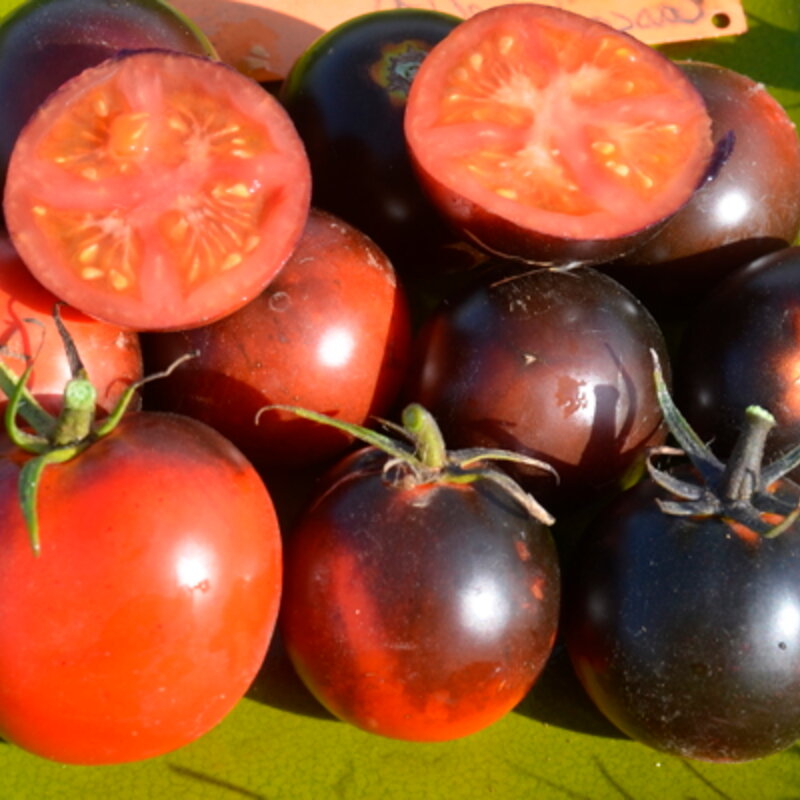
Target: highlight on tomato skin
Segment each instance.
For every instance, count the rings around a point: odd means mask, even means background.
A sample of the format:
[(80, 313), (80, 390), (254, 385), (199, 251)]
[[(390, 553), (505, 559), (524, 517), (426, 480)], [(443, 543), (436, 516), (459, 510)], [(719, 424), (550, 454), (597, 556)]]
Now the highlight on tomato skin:
[(493, 7), (466, 19), (428, 53), (411, 86), (405, 119), (405, 130), (411, 156), (421, 182), (444, 217), (463, 234), (492, 253), (539, 264), (601, 263), (621, 255), (644, 241), (687, 202), (708, 174), (713, 154), (711, 123), (701, 96), (675, 64), (649, 46), (602, 23), (562, 9), (524, 3)]
[(332, 714), (368, 732), (408, 741), (445, 741), (472, 735), (509, 714), (536, 681), (553, 648), (560, 605), (560, 569), (550, 530), (487, 482), (469, 485), (420, 485), (409, 488), (393, 488), (381, 475), (386, 456), (369, 449), (357, 451), (333, 468), (337, 478), (326, 486), (293, 528), (287, 542), (284, 598), (279, 626), (289, 656), (307, 687)]
[(222, 63), (204, 57), (164, 51), (140, 51), (112, 57), (65, 83), (43, 103), (19, 136), (10, 160), (3, 201), (9, 235), (28, 268), (45, 287), (69, 304), (91, 316), (138, 331), (185, 329), (217, 320), (253, 299), (272, 279), (291, 254), (302, 232), (310, 205), (311, 174), (303, 145), (286, 112), (259, 84)]
[[(58, 313), (81, 358), (97, 392), (99, 412), (110, 413), (126, 390), (143, 377), (143, 358), (139, 336), (134, 332), (94, 319), (62, 303), (32, 277), (7, 237), (0, 236), (0, 358), (15, 374), (21, 374), (31, 363), (33, 367), (27, 385), (28, 390), (47, 411), (56, 415), (60, 411), (64, 386), (72, 376), (71, 366), (55, 321), (55, 308), (58, 303)], [(6, 397), (0, 392), (0, 414), (6, 408)], [(139, 407), (138, 397), (133, 407)]]
[(291, 403), (362, 426), (390, 412), (404, 380), (411, 347), (411, 318), (404, 288), (384, 252), (358, 229), (331, 214), (312, 207), (302, 236), (292, 256), (265, 290), (243, 308), (210, 325), (184, 331), (143, 335), (144, 357), (151, 370), (162, 370), (185, 353), (197, 353), (169, 376), (146, 386), (146, 406), (181, 413), (200, 419), (226, 435), (261, 468), (279, 469), (316, 465), (341, 456), (353, 440), (342, 432), (267, 406)]

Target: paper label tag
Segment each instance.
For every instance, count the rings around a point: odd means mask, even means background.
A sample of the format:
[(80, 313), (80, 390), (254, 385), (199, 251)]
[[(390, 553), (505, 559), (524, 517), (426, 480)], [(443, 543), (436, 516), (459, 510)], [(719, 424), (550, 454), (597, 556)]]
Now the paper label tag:
[[(278, 80), (284, 77), (298, 55), (322, 33), (352, 17), (368, 12), (404, 7), (426, 8), (466, 18), (484, 9), (510, 2), (522, 2), (526, 0), (421, 0), (415, 3), (404, 0), (253, 0), (243, 3), (226, 0), (172, 0), (174, 6), (189, 16), (211, 39), (223, 59), (241, 71), (261, 81)], [(545, 5), (555, 6), (599, 20), (651, 44), (675, 42), (741, 34), (747, 30), (746, 16), (740, 0), (539, 0)]]

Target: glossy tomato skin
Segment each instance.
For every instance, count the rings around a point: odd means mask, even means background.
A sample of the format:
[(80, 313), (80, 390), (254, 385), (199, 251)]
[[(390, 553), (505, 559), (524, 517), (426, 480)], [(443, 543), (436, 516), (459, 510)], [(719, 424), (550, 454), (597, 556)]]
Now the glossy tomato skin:
[[(5, 350), (2, 356), (3, 362), (19, 376), (34, 358), (34, 367), (27, 384), (28, 389), (50, 413), (59, 414), (65, 384), (72, 376), (68, 356), (54, 320), (54, 309), (59, 300), (32, 277), (6, 237), (0, 237), (0, 344)], [(95, 320), (63, 304), (59, 306), (59, 314), (96, 389), (99, 411), (108, 413), (131, 384), (141, 379), (143, 370), (141, 348), (138, 334)], [(5, 396), (0, 393), (0, 411), (6, 407)]]
[(418, 340), (407, 384), (407, 398), (420, 403), (435, 416), (450, 447), (502, 447), (539, 458), (557, 469), (558, 483), (549, 474), (520, 467), (514, 474), (547, 506), (584, 501), (611, 488), (641, 460), (647, 447), (663, 442), (665, 432), (653, 385), (650, 347), (656, 350), (663, 364), (669, 365), (663, 333), (645, 307), (619, 283), (590, 267), (567, 270), (536, 269), (516, 276), (483, 280), (433, 314)]
[(745, 409), (750, 405), (759, 405), (772, 413), (777, 423), (767, 442), (767, 453), (774, 455), (796, 445), (800, 431), (800, 398), (797, 387), (800, 364), (800, 248), (790, 247), (764, 256), (737, 270), (717, 286), (696, 309), (685, 332), (675, 366), (676, 396), (685, 416), (703, 439), (714, 442), (715, 451), (722, 456), (730, 452), (737, 437)]
[(365, 730), (388, 737), (417, 741), (441, 741), (467, 736), (495, 722), (519, 702), (537, 678), (550, 653), (555, 636), (560, 600), (560, 572), (550, 529), (535, 521), (488, 482), (457, 486), (427, 484), (405, 489), (388, 485), (380, 473), (387, 457), (367, 458), (360, 451), (336, 469), (338, 478), (309, 508), (288, 538), (286, 562), (286, 590), (281, 619), (281, 632), (292, 661), (309, 689), (334, 715)]
[(707, 181), (689, 202), (650, 240), (610, 268), (612, 274), (636, 292), (652, 308), (672, 316), (686, 316), (687, 304), (696, 305), (725, 275), (763, 255), (792, 244), (800, 231), (800, 139), (791, 118), (763, 85), (729, 68), (704, 62), (678, 62), (680, 66), (704, 98), (712, 123), (712, 134), (717, 141), (731, 136), (732, 149), (712, 180)]
[(331, 427), (301, 419), (287, 411), (261, 410), (272, 404), (298, 405), (358, 425), (370, 424), (372, 417), (388, 415), (405, 375), (411, 340), (411, 321), (404, 291), (387, 257), (370, 238), (333, 215), (313, 209), (297, 248), (283, 269), (260, 296), (235, 313), (211, 325), (189, 331), (151, 335), (144, 340), (151, 368), (162, 370), (181, 355), (192, 351), (198, 355), (177, 369), (169, 378), (150, 384), (149, 405), (194, 416), (220, 430), (261, 467), (304, 466), (339, 457), (353, 440)]
[(362, 14), (344, 22), (322, 35), (298, 58), (283, 83), (279, 95), (305, 143), (314, 175), (313, 204), (345, 219), (372, 237), (399, 267), (412, 262), (428, 243), (452, 237), (421, 189), (409, 161), (403, 127), (407, 94), (415, 72), (431, 47), (447, 35), (461, 20), (457, 17), (429, 9), (399, 8)]
[(30, 0), (10, 12), (0, 24), (0, 107), (3, 111), (0, 127), (0, 176), (4, 179), (6, 166), (18, 134), (37, 107), (64, 82), (86, 68), (97, 64), (123, 50), (157, 48), (164, 48), (202, 55), (213, 54), (213, 47), (200, 30), (173, 8), (156, 0), (126, 0), (111, 2), (107, 0)]
[[(773, 540), (744, 534), (722, 520), (672, 517), (656, 508), (655, 497), (664, 495), (647, 479), (622, 496), (596, 520), (576, 550), (576, 557), (566, 573), (564, 635), (577, 675), (600, 710), (625, 733), (657, 749), (688, 758), (715, 761), (745, 761), (769, 755), (791, 746), (800, 736), (800, 542), (800, 529), (796, 524)], [(785, 497), (800, 498), (796, 485), (780, 488)]]
[(214, 59), (163, 50), (126, 52), (85, 70), (59, 87), (38, 109), (19, 136), (10, 159), (3, 204), (10, 237), (32, 274), (51, 291), (86, 314), (136, 331), (184, 329), (208, 323), (229, 314), (256, 296), (276, 274), (298, 243), (309, 209), (311, 175), (302, 142), (282, 106), (257, 83)]
[(227, 440), (199, 422), (175, 415), (140, 412), (127, 415), (113, 433), (95, 443), (73, 461), (44, 469), (38, 500), (42, 554), (33, 556), (20, 512), (17, 487), (22, 456), (5, 442), (0, 465), (1, 547), (0, 552), (0, 736), (44, 758), (75, 764), (110, 764), (144, 759), (174, 750), (201, 736), (223, 719), (249, 687), (263, 660), (276, 620), (281, 582), (281, 545), (271, 498), (253, 468)]
[(605, 262), (641, 244), (688, 201), (708, 172), (713, 156), (710, 121), (701, 96), (671, 60), (637, 40), (598, 21), (571, 11), (530, 3), (493, 6), (468, 18), (430, 51), (411, 85), (404, 124), (410, 155), (419, 179), (441, 214), (466, 237), (493, 253), (545, 265)]

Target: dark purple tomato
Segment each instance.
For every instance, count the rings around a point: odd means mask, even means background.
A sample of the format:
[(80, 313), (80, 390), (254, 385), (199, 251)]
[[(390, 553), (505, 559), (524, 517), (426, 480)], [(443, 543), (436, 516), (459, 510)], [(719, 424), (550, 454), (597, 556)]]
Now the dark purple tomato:
[(371, 449), (357, 452), (335, 468), (336, 477), (304, 514), (289, 537), (285, 563), (286, 584), (280, 628), (291, 660), (308, 688), (334, 715), (367, 731), (389, 737), (417, 741), (444, 741), (469, 735), (497, 721), (522, 699), (543, 669), (554, 643), (560, 604), (560, 574), (554, 542), (547, 526), (536, 520), (493, 483), (482, 479), (473, 484), (394, 484), (383, 472), (388, 457)]
[(712, 441), (719, 454), (729, 453), (738, 434), (745, 408), (757, 404), (775, 415), (777, 425), (766, 446), (771, 455), (784, 450), (800, 441), (800, 250), (793, 246), (762, 257), (739, 269), (723, 281), (698, 307), (684, 335), (679, 355), (675, 362), (676, 396), (685, 416), (705, 441)]
[(367, 425), (373, 416), (386, 416), (395, 399), (405, 375), (411, 341), (411, 325), (404, 292), (387, 257), (371, 239), (333, 215), (313, 209), (295, 252), (263, 293), (241, 309), (213, 324), (187, 331), (153, 334), (143, 337), (146, 358), (151, 370), (164, 369), (184, 353), (198, 354), (166, 378), (149, 384), (148, 405), (195, 417), (222, 432), (260, 466), (305, 466), (336, 457), (351, 445), (353, 439), (337, 430), (275, 409), (259, 413), (268, 404), (298, 405), (355, 424)]
[(409, 151), (418, 176), (440, 213), (457, 229), (492, 252), (547, 265), (610, 261), (634, 247), (686, 203), (708, 172), (713, 153), (711, 123), (699, 92), (667, 57), (626, 34), (580, 14), (535, 3), (508, 3), (481, 11), (466, 19), (432, 49), (411, 85), (404, 122)]
[(187, 18), (162, 0), (29, 0), (7, 15), (0, 25), (0, 184), (4, 179), (6, 166), (18, 134), (31, 115), (50, 94), (68, 79), (122, 50), (162, 48), (200, 55), (213, 55), (213, 47), (202, 32)]
[(695, 303), (725, 275), (760, 256), (793, 243), (800, 229), (800, 139), (789, 115), (763, 85), (729, 68), (702, 62), (684, 62), (679, 65), (704, 98), (713, 123), (712, 132), (715, 139), (730, 137), (732, 149), (717, 173), (652, 239), (622, 261), (609, 267), (609, 272), (634, 290), (652, 308), (684, 316), (687, 301)]
[(434, 313), (423, 329), (410, 370), (407, 395), (434, 414), (450, 447), (502, 447), (539, 458), (555, 467), (561, 478), (556, 486), (549, 475), (515, 469), (516, 476), (546, 505), (585, 499), (612, 486), (640, 462), (647, 447), (662, 442), (665, 434), (653, 383), (650, 348), (656, 349), (665, 365), (668, 361), (663, 333), (644, 306), (630, 292), (608, 276), (587, 266), (566, 270), (537, 269), (493, 282), (485, 280)]
[[(742, 761), (762, 757), (789, 747), (800, 737), (800, 526), (797, 522), (776, 538), (765, 538), (723, 519), (670, 516), (657, 508), (655, 498), (665, 496), (648, 478), (618, 498), (592, 525), (577, 548), (566, 578), (564, 635), (577, 675), (595, 704), (622, 732), (655, 748), (689, 758), (717, 761)], [(797, 487), (783, 481), (779, 492), (796, 503), (800, 500)]]
[(426, 53), (461, 21), (458, 17), (426, 9), (400, 8), (363, 14), (341, 23), (317, 39), (298, 59), (284, 81), (279, 95), (305, 143), (314, 176), (314, 204), (347, 220), (377, 241), (399, 269), (428, 243), (451, 236), (421, 190), (409, 163), (403, 129), (403, 120), (409, 86)]

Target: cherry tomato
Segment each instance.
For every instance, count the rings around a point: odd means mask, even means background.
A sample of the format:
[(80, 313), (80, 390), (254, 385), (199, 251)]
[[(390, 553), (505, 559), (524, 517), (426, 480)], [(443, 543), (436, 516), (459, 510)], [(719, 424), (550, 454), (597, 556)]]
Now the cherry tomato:
[(715, 288), (696, 309), (685, 332), (675, 364), (676, 397), (686, 417), (704, 440), (712, 441), (720, 456), (731, 452), (746, 408), (754, 404), (765, 408), (775, 416), (778, 425), (767, 443), (768, 452), (774, 455), (794, 445), (800, 435), (800, 392), (797, 387), (800, 374), (800, 248), (791, 247), (766, 255), (737, 270)]
[(281, 632), (290, 657), (309, 690), (336, 716), (369, 732), (412, 741), (442, 741), (469, 735), (497, 721), (520, 701), (537, 678), (552, 651), (560, 604), (560, 575), (555, 547), (548, 527), (532, 517), (492, 482), (482, 480), (471, 484), (411, 483), (390, 480), (384, 472), (388, 456), (371, 448), (355, 452), (334, 468), (335, 474), (292, 531), (287, 545), (285, 598), (281, 614)]
[(314, 204), (340, 216), (373, 238), (402, 272), (407, 262), (412, 268), (416, 257), (429, 242), (453, 238), (421, 189), (409, 161), (403, 129), (403, 119), (409, 87), (418, 68), (428, 51), (461, 21), (458, 17), (427, 9), (399, 8), (361, 14), (336, 26), (314, 41), (295, 63), (281, 86), (279, 97), (290, 114), (306, 146), (314, 177), (313, 192)]
[(301, 234), (309, 208), (310, 172), (302, 144), (281, 104), (257, 84), (224, 64), (198, 56), (162, 51), (142, 51), (111, 58), (68, 81), (40, 107), (18, 139), (9, 164), (4, 203), (9, 235), (34, 276), (57, 296), (87, 314), (138, 331), (187, 328), (212, 321), (243, 306), (266, 286), (290, 255)]
[(550, 476), (513, 467), (518, 479), (547, 505), (573, 504), (610, 489), (641, 461), (647, 448), (664, 440), (665, 432), (652, 381), (651, 347), (667, 362), (664, 335), (645, 307), (626, 289), (607, 275), (586, 266), (567, 270), (536, 269), (520, 275), (492, 280), (489, 273), (462, 295), (443, 305), (428, 321), (419, 338), (409, 372), (407, 396), (427, 408), (436, 417), (451, 447), (500, 447), (532, 455), (554, 466), (560, 476), (557, 484)]
[(171, 6), (158, 0), (118, 0), (112, 3), (102, 0), (27, 0), (4, 17), (0, 26), (0, 106), (3, 110), (0, 126), (0, 184), (4, 181), (6, 166), (18, 134), (26, 122), (42, 102), (63, 83), (83, 70), (123, 50), (160, 47), (202, 55), (214, 53), (211, 43), (194, 24)]
[(708, 171), (713, 152), (711, 123), (700, 94), (672, 61), (641, 42), (602, 23), (566, 10), (528, 3), (502, 5), (478, 13), (463, 22), (429, 52), (411, 85), (405, 117), (405, 130), (412, 158), (422, 183), (443, 215), (458, 229), (493, 252), (547, 264), (611, 260), (640, 242), (688, 201)]
[[(71, 367), (54, 320), (54, 309), (59, 300), (35, 281), (6, 238), (0, 237), (0, 345), (3, 349), (2, 361), (18, 375), (33, 361), (33, 369), (27, 387), (36, 398), (50, 413), (58, 413), (65, 384), (72, 376)], [(142, 356), (139, 338), (136, 334), (89, 317), (67, 306), (61, 305), (58, 312), (97, 391), (100, 410), (110, 412), (127, 388), (142, 377)], [(0, 392), (0, 411), (6, 407), (5, 398)]]
[(0, 618), (0, 736), (42, 757), (68, 763), (105, 764), (143, 759), (171, 751), (199, 737), (221, 721), (248, 689), (264, 658), (277, 616), (282, 570), (279, 532), (270, 496), (250, 463), (222, 436), (198, 421), (176, 415), (131, 411), (114, 430), (68, 462), (45, 467), (37, 496), (42, 554), (33, 556), (20, 507), (17, 484), (26, 455), (4, 441), (0, 461)]
[(678, 64), (702, 94), (713, 123), (712, 131), (716, 139), (731, 137), (732, 148), (718, 171), (654, 237), (609, 269), (610, 273), (622, 281), (659, 314), (681, 317), (730, 272), (760, 256), (792, 244), (800, 230), (800, 139), (790, 116), (762, 84), (728, 68), (703, 62), (685, 62)]
[(410, 321), (404, 293), (387, 258), (374, 242), (351, 226), (324, 211), (312, 210), (296, 251), (266, 290), (242, 309), (213, 324), (185, 332), (152, 334), (144, 340), (151, 368), (162, 369), (187, 352), (198, 354), (165, 379), (150, 383), (149, 405), (198, 417), (226, 435), (260, 466), (309, 465), (341, 455), (353, 440), (335, 429), (276, 410), (258, 412), (272, 404), (295, 404), (358, 424), (366, 424), (371, 417), (387, 414), (404, 379), (410, 344)]

